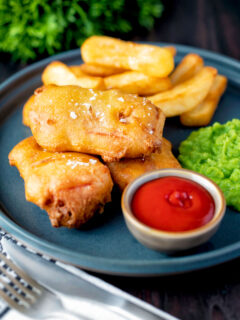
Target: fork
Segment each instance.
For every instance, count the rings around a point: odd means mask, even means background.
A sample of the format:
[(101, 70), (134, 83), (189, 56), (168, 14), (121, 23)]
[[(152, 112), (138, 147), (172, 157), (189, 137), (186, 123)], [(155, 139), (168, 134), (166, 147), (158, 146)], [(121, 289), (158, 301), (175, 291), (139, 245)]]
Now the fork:
[(69, 311), (66, 311), (60, 299), (53, 293), (42, 286), (15, 265), (4, 255), (0, 253), (0, 297), (4, 299), (9, 306), (28, 317), (41, 320), (50, 318), (72, 320), (86, 319), (75, 315)]

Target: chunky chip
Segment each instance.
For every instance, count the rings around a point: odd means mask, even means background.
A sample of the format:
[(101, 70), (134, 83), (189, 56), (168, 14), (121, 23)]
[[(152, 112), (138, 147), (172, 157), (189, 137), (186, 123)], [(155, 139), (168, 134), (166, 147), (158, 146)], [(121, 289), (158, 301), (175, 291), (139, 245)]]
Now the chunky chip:
[(148, 97), (149, 100), (163, 111), (166, 117), (171, 117), (176, 116), (193, 109), (206, 97), (213, 83), (215, 77), (217, 73), (216, 69), (212, 67), (205, 67), (198, 72), (195, 76), (184, 82), (178, 85), (167, 91)]
[(175, 56), (177, 52), (176, 47), (172, 46), (165, 46), (164, 48), (168, 50), (169, 50), (170, 53), (174, 56)]
[(204, 62), (202, 58), (198, 55), (193, 53), (190, 53), (185, 56), (175, 69), (170, 76), (173, 85), (176, 85), (181, 83), (189, 79), (197, 73), (203, 68), (204, 64)]
[(84, 64), (82, 64), (78, 66), (70, 66), (71, 71), (76, 75), (78, 75), (80, 71), (91, 76), (105, 77), (120, 73), (126, 71), (125, 69), (115, 67), (111, 67), (107, 66), (90, 64), (82, 63)]
[(85, 63), (95, 64), (132, 70), (141, 72), (151, 76), (161, 77), (165, 77), (170, 74), (174, 67), (174, 60), (171, 51), (168, 49), (156, 46), (150, 45), (137, 44), (132, 42), (128, 42), (113, 38), (104, 36), (93, 36), (84, 41), (81, 49), (82, 57)]
[(171, 81), (168, 77), (162, 78), (155, 77), (149, 76), (139, 72), (133, 71), (126, 71), (126, 72), (111, 76), (105, 78), (104, 81), (106, 89), (110, 89), (114, 88), (119, 89), (125, 92), (130, 93), (142, 95), (152, 95), (158, 92), (166, 91), (172, 87)]
[(217, 75), (209, 92), (203, 102), (193, 109), (181, 115), (180, 118), (181, 123), (186, 126), (205, 126), (209, 124), (213, 116), (218, 105), (220, 99), (224, 92), (225, 92), (227, 84), (227, 79), (226, 77), (221, 75)]
[(87, 75), (82, 72), (78, 72), (77, 76), (68, 66), (63, 63), (58, 61), (53, 61), (55, 62), (50, 63), (45, 69), (42, 75), (42, 80), (45, 85), (51, 84), (60, 85), (58, 86), (69, 85), (75, 85), (79, 86), (83, 88), (92, 88), (103, 89), (104, 87), (104, 82), (102, 78), (100, 77), (95, 77)]

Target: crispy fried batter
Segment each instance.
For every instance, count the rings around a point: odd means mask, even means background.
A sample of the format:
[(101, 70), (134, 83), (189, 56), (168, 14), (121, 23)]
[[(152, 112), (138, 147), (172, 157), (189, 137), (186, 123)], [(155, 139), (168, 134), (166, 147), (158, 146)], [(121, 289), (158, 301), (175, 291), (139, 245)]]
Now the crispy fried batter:
[(35, 96), (34, 95), (30, 96), (30, 97), (25, 104), (23, 108), (23, 124), (29, 127), (30, 125), (29, 114), (34, 101)]
[(171, 151), (171, 143), (163, 137), (161, 151), (154, 153), (147, 157), (142, 159), (123, 159), (118, 162), (107, 163), (114, 181), (120, 188), (122, 190), (132, 181), (139, 176), (147, 172), (158, 169), (169, 168), (180, 168), (181, 166), (177, 160), (174, 156)]
[(47, 152), (38, 146), (34, 138), (31, 137), (24, 140), (14, 147), (9, 156), (10, 164), (16, 166), (25, 182), (25, 189), (26, 199), (34, 203), (48, 212), (51, 222), (54, 227), (64, 226), (70, 228), (78, 227), (87, 221), (93, 216), (95, 212), (102, 212), (105, 204), (111, 200), (111, 192), (113, 184), (111, 178), (108, 168), (100, 162), (97, 158), (84, 154), (71, 152), (67, 153), (53, 153)]
[(155, 107), (152, 103), (145, 98), (138, 97), (135, 95), (125, 94), (116, 90), (101, 91), (89, 89), (85, 89), (75, 86), (47, 86), (37, 90), (33, 106), (31, 109), (29, 117), (31, 130), (39, 145), (51, 151), (76, 151), (80, 152), (100, 155), (106, 161), (115, 161), (124, 157), (133, 158), (149, 155), (160, 147), (165, 117), (159, 108)]

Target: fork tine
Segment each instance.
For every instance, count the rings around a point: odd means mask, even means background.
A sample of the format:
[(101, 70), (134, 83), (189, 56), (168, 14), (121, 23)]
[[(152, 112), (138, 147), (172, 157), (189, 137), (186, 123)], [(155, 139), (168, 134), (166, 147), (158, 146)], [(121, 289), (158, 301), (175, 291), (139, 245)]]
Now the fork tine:
[[(33, 290), (34, 288), (38, 294), (41, 294), (42, 290), (42, 287), (35, 281), (30, 277), (23, 271), (20, 269), (15, 265), (5, 256), (1, 253), (0, 254), (0, 259), (16, 273), (31, 286), (32, 286)], [(20, 283), (17, 279), (12, 277), (15, 281), (14, 284), (16, 281), (16, 280), (22, 285), (24, 290), (26, 290), (30, 291), (30, 295), (32, 291), (27, 288)]]
[(20, 312), (24, 312), (24, 311), (26, 307), (25, 303), (24, 305), (20, 305), (19, 303), (14, 300), (4, 292), (5, 291), (0, 290), (0, 296), (8, 305), (14, 309), (18, 310)]
[(5, 277), (9, 279), (12, 283), (25, 293), (25, 294), (29, 296), (31, 300), (35, 300), (36, 299), (34, 293), (35, 292), (31, 290), (25, 286), (16, 278), (11, 275), (8, 270), (7, 270), (0, 265), (0, 270)]
[[(0, 252), (0, 260), (5, 264), (0, 266), (0, 273), (1, 271), (0, 283), (2, 284), (2, 288), (0, 288), (0, 295), (11, 307), (16, 309), (21, 312), (24, 312), (24, 309), (29, 308), (31, 304), (36, 301), (38, 295), (41, 295), (41, 286), (39, 285), (31, 278), (16, 266), (7, 258), (2, 254)], [(19, 279), (15, 277), (11, 274), (9, 268), (13, 271), (24, 281), (32, 287), (32, 290), (27, 287), (21, 283)], [(3, 277), (9, 280), (14, 286), (12, 286), (6, 281), (5, 281)], [(23, 296), (21, 292), (24, 294)], [(4, 288), (6, 291), (5, 293)], [(17, 291), (20, 290), (20, 292)]]
[[(14, 296), (18, 299), (22, 301), (22, 300), (26, 302), (27, 304), (28, 302), (28, 301), (26, 297), (22, 295), (18, 292), (17, 293), (17, 289), (16, 289), (8, 284), (8, 283), (0, 278), (0, 282), (3, 286), (5, 288)], [(35, 300), (32, 296), (31, 298), (33, 298), (35, 302)]]

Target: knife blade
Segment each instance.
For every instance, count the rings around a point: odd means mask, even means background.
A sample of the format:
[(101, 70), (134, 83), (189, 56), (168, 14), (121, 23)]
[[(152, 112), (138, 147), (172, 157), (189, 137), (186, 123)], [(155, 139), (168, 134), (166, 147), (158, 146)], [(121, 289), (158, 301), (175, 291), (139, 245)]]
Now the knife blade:
[(98, 315), (105, 312), (104, 319), (107, 318), (107, 313), (116, 315), (112, 319), (155, 320), (180, 320), (175, 317), (142, 301), (112, 285), (77, 268), (58, 262), (56, 264), (37, 255), (16, 244), (10, 239), (2, 238), (2, 244), (4, 249), (9, 255), (12, 260), (22, 269), (26, 272), (34, 279), (46, 287), (50, 290), (62, 295), (69, 300), (72, 299), (72, 302), (81, 301), (82, 307), (86, 308), (89, 317), (89, 312), (94, 314), (98, 311)]

